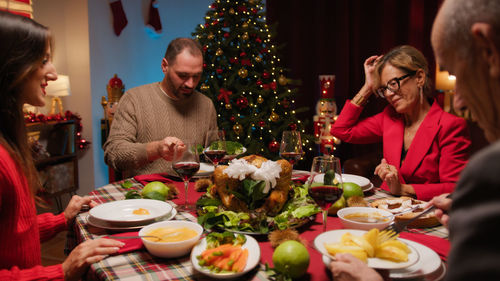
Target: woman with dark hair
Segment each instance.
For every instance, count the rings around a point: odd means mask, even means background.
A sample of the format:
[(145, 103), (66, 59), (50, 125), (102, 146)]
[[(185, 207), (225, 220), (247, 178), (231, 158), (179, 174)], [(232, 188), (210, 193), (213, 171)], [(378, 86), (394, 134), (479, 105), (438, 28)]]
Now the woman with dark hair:
[[(366, 79), (364, 86), (351, 101), (347, 101), (341, 113), (331, 129), (331, 133), (345, 142), (363, 144), (383, 141), (383, 158), (374, 171), (383, 181), (382, 187), (395, 195), (411, 196), (423, 200), (428, 200), (437, 195), (452, 192), (461, 171), (467, 163), (470, 144), (466, 121), (443, 111), (433, 97), (434, 93), (429, 78), (428, 63), (422, 53), (413, 47), (405, 45), (393, 49), (383, 56), (372, 56), (365, 61), (364, 66)], [(382, 112), (362, 120), (358, 119), (367, 100), (373, 93), (386, 99), (389, 104)]]
[(35, 206), (36, 192), (40, 186), (26, 135), (26, 130), (22, 108), (25, 103), (35, 106), (45, 106), (45, 89), (47, 82), (57, 79), (57, 73), (51, 61), (51, 36), (47, 28), (27, 18), (0, 11), (0, 101), (0, 270), (0, 280), (78, 280), (89, 265), (102, 259), (107, 255), (117, 252), (124, 243), (109, 239), (98, 239), (85, 242), (76, 247), (62, 264), (44, 267), (41, 266), (41, 252), (40, 241), (45, 241), (66, 228), (68, 224), (78, 214), (83, 204), (96, 205), (87, 197), (73, 196), (64, 212), (58, 215), (48, 213), (37, 215)]

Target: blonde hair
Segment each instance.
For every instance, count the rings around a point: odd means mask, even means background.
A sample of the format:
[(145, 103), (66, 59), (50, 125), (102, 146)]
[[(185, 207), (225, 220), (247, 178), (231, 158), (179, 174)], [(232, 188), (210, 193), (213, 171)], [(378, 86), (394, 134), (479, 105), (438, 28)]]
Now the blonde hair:
[(394, 48), (384, 55), (378, 64), (376, 73), (380, 76), (382, 71), (387, 64), (389, 64), (407, 73), (408, 73), (422, 69), (425, 74), (425, 81), (423, 87), (423, 94), (427, 97), (431, 98), (434, 97), (434, 92), (432, 88), (432, 84), (429, 75), (428, 63), (424, 55), (420, 51), (413, 47), (408, 45), (403, 45)]

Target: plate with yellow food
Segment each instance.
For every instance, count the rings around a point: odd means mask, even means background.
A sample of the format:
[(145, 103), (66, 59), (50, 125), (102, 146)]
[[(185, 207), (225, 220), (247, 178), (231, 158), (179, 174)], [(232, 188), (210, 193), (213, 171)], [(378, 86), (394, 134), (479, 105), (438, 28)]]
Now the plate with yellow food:
[(170, 204), (164, 201), (149, 199), (131, 199), (127, 200), (122, 200), (109, 202), (101, 204), (89, 210), (89, 213), (92, 217), (116, 226), (132, 226), (143, 225), (152, 222), (156, 219), (166, 217), (172, 212), (173, 208)]
[(387, 270), (406, 268), (418, 262), (419, 258), (419, 254), (417, 250), (402, 239), (395, 239), (381, 243), (379, 241), (379, 229), (374, 229), (367, 231), (348, 229), (342, 229), (340, 230), (334, 230), (325, 232), (317, 236), (314, 241), (314, 246), (323, 254), (329, 256), (333, 256), (338, 253), (349, 253), (367, 263), (368, 266), (377, 269), (389, 269)]

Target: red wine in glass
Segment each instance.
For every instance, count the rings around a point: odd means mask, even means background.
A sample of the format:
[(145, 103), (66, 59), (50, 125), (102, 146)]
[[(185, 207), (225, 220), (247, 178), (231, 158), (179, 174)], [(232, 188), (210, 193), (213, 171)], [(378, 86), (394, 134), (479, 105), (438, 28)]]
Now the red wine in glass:
[(226, 151), (224, 150), (208, 150), (208, 149), (204, 151), (204, 154), (216, 165), (223, 159), (226, 154)]
[(302, 154), (303, 153), (295, 152), (282, 152), (281, 151), (280, 156), (286, 160), (293, 166), (297, 160), (298, 161), (301, 158)]
[(320, 208), (324, 210), (328, 210), (332, 204), (333, 204), (342, 196), (343, 192), (341, 188), (333, 186), (316, 186), (309, 188), (309, 194)]
[(190, 178), (199, 170), (200, 164), (196, 162), (178, 162), (173, 165), (173, 168), (176, 173), (185, 181), (189, 181)]

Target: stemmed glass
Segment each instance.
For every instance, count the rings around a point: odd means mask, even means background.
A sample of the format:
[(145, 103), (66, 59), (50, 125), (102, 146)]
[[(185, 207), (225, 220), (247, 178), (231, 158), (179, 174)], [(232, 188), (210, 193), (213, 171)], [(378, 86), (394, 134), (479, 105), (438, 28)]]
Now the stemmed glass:
[(206, 135), (205, 142), (205, 147), (204, 152), (205, 156), (209, 158), (216, 168), (219, 162), (223, 159), (226, 154), (226, 146), (225, 135), (223, 130), (209, 130)]
[(290, 162), (292, 166), (302, 157), (303, 152), (300, 132), (293, 130), (295, 131), (283, 131), (282, 136), (280, 148), (280, 152), (279, 153), (281, 157)]
[(199, 169), (200, 165), (199, 156), (196, 143), (192, 141), (185, 141), (183, 146), (178, 144), (174, 152), (174, 157), (172, 163), (172, 169), (181, 177), (184, 182), (185, 192), (185, 203), (178, 206), (177, 210), (186, 212), (195, 210), (195, 206), (192, 204), (188, 204), (188, 187), (189, 181), (193, 175), (197, 173)]
[(343, 196), (343, 185), (341, 173), (340, 159), (332, 156), (318, 156), (313, 159), (310, 176), (307, 183), (308, 189), (308, 193), (322, 210), (323, 220), (323, 232), (326, 231), (326, 224), (329, 207)]

